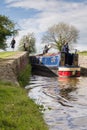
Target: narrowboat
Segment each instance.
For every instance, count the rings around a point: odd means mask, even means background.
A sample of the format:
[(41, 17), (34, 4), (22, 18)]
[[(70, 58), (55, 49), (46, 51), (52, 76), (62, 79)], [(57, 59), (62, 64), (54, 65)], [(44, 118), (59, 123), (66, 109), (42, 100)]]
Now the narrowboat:
[[(79, 58), (77, 53), (68, 53), (68, 54), (64, 52), (61, 52), (57, 53), (50, 53), (52, 54), (46, 53), (48, 54), (42, 55), (30, 56), (30, 61), (33, 68), (34, 70), (36, 66), (37, 68), (36, 67), (37, 71), (37, 74), (40, 68), (41, 72), (44, 72), (48, 70), (46, 69), (48, 69), (54, 73), (56, 73), (54, 74), (60, 77), (79, 77), (80, 75), (80, 66), (78, 64), (78, 58)], [(45, 70), (44, 68), (45, 66)]]

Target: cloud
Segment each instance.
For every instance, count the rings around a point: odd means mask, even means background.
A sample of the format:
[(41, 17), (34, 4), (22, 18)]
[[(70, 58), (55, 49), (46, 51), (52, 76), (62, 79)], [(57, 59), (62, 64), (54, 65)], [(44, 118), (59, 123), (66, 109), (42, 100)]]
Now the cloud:
[(33, 10), (31, 11), (36, 10), (40, 11), (36, 13), (35, 14), (32, 18), (29, 17), (25, 19), (25, 18), (20, 21), (18, 21), (18, 25), (19, 24), (21, 28), (21, 32), (19, 33), (21, 36), (26, 33), (29, 32), (35, 32), (37, 37), (39, 40), (36, 41), (38, 41), (41, 39), (39, 38), (40, 34), (43, 34), (48, 28), (49, 27), (55, 25), (53, 24), (58, 24), (60, 22), (64, 22), (68, 24), (74, 25), (80, 32), (80, 40), (78, 41), (80, 46), (81, 46), (83, 40), (84, 42), (84, 46), (86, 46), (87, 36), (87, 2), (84, 0), (81, 2), (72, 1), (72, 2), (67, 1), (63, 0), (30, 0), (5, 0), (7, 4), (7, 7), (11, 8), (11, 7), (27, 9), (27, 10), (31, 9)]
[(8, 2), (9, 5), (7, 6), (12, 7), (19, 7), (28, 9), (31, 8), (39, 10), (47, 10), (49, 6), (50, 7), (53, 8), (55, 5), (56, 7), (56, 2), (58, 1), (54, 0), (55, 1), (51, 0), (50, 1), (48, 0), (34, 0), (36, 1), (28, 0), (23, 0), (25, 1), (21, 0), (5, 0), (7, 4)]

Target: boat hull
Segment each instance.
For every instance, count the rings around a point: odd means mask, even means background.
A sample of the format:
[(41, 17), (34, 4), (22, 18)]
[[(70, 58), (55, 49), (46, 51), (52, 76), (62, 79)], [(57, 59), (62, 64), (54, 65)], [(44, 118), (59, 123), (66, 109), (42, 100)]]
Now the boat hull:
[(75, 67), (67, 66), (69, 67), (64, 66), (62, 67), (58, 67), (58, 76), (61, 77), (80, 77), (80, 67), (79, 66), (77, 67), (73, 66)]
[(44, 64), (32, 64), (32, 74), (37, 75), (49, 77), (57, 77), (58, 76), (56, 72), (57, 70), (54, 71), (54, 69), (52, 69), (43, 65)]

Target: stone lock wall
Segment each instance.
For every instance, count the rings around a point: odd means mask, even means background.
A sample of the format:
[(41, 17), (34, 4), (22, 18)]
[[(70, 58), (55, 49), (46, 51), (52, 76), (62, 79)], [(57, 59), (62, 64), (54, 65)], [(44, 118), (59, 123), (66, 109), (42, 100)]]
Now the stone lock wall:
[(81, 76), (87, 76), (87, 56), (79, 55), (79, 65), (81, 68)]
[(20, 73), (24, 68), (25, 70), (25, 68), (29, 62), (28, 55), (26, 52), (19, 52), (15, 55), (10, 57), (3, 60), (0, 60), (0, 80), (5, 81), (11, 82), (17, 85), (19, 85), (18, 80), (17, 82), (17, 78)]

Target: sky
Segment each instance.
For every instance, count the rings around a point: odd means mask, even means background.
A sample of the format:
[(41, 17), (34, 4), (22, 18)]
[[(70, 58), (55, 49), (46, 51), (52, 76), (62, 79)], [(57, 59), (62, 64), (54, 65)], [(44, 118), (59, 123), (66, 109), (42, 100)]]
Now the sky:
[[(53, 26), (55, 24), (59, 24), (57, 23), (63, 22), (67, 24), (75, 26), (79, 31), (79, 38), (77, 43), (75, 47), (77, 49), (83, 51), (83, 50), (87, 50), (87, 0), (0, 0), (0, 14), (9, 17), (12, 21), (16, 23), (17, 28), (21, 29), (20, 30), (18, 36), (15, 37), (16, 43), (16, 48), (18, 47), (20, 39), (22, 38), (22, 36), (26, 35), (29, 33), (30, 33), (34, 32), (36, 39), (36, 44), (37, 52), (39, 52), (42, 50), (41, 39), (42, 38), (44, 33), (48, 30), (48, 28)], [(9, 47), (8, 49), (10, 49)]]

